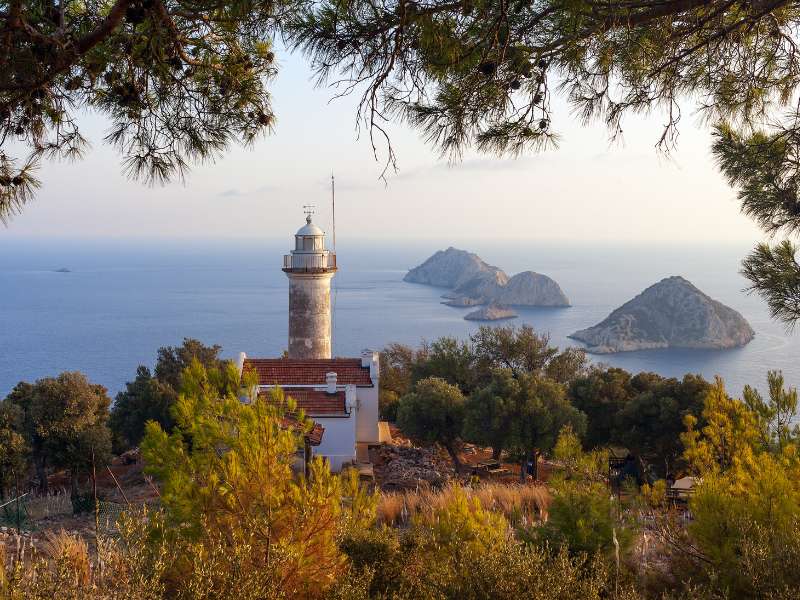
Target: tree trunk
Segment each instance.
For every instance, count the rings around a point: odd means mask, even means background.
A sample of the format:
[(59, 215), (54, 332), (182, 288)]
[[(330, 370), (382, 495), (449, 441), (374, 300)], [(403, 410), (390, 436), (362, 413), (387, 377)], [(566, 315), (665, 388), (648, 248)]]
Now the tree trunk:
[(310, 466), (312, 458), (312, 452), (310, 443), (308, 439), (304, 437), (304, 453), (303, 457), (304, 465), (304, 475), (307, 480), (310, 479)]
[(70, 470), (71, 499), (77, 499), (79, 494), (78, 485), (78, 476), (76, 470)]
[(458, 457), (458, 453), (456, 451), (455, 447), (451, 444), (446, 444), (445, 447), (451, 458), (455, 469), (456, 473), (461, 473), (461, 463)]
[(44, 457), (40, 457), (35, 461), (36, 467), (36, 471), (38, 482), (39, 492), (46, 494), (48, 491), (48, 481), (46, 473), (46, 460)]
[(527, 481), (528, 462), (532, 462), (532, 476), (534, 481), (538, 481), (539, 477), (538, 462), (539, 454), (536, 449), (532, 449), (528, 452), (524, 453), (521, 465), (520, 482), (523, 483)]
[(502, 451), (502, 447), (492, 447), (492, 459), (496, 461), (499, 461)]

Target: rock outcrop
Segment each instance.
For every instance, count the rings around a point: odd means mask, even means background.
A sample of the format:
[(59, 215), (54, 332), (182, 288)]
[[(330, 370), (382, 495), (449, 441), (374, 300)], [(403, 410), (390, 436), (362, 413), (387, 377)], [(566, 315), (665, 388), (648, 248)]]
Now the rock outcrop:
[(491, 321), (508, 319), (512, 319), (518, 316), (514, 311), (505, 307), (494, 305), (488, 305), (466, 315), (463, 319), (478, 321)]
[(445, 304), (458, 307), (491, 304), (499, 304), (507, 306), (539, 306), (558, 307), (569, 306), (569, 300), (555, 281), (544, 275), (528, 271), (510, 277), (499, 268), (488, 264), (475, 254), (451, 247), (446, 250), (437, 252), (421, 265), (410, 270), (403, 279), (407, 282), (425, 284), (451, 289), (444, 296), (449, 299)]
[(487, 264), (475, 254), (449, 247), (445, 250), (437, 252), (420, 265), (410, 270), (404, 277), (404, 281), (454, 289), (459, 287), (478, 276), (502, 271), (498, 268)]
[(589, 353), (609, 353), (660, 348), (724, 349), (743, 346), (754, 338), (754, 331), (741, 314), (706, 295), (683, 277), (673, 276), (660, 281), (614, 311), (600, 323), (592, 327), (574, 333), (569, 337), (587, 343)]
[(464, 283), (455, 288), (448, 296), (455, 298), (465, 297), (475, 299), (494, 298), (500, 294), (503, 287), (510, 281), (509, 278), (503, 271), (498, 270), (489, 272), (480, 272)]
[(569, 306), (569, 300), (555, 281), (544, 275), (530, 271), (526, 271), (515, 275), (500, 290), (495, 300), (503, 305), (520, 306)]

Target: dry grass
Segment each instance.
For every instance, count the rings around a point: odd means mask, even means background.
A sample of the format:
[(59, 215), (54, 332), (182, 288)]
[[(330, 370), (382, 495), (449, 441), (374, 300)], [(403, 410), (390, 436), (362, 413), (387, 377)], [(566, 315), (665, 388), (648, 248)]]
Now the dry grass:
[[(468, 498), (477, 498), (484, 508), (502, 513), (513, 524), (531, 522), (545, 517), (550, 501), (550, 496), (545, 487), (515, 484), (485, 483), (473, 488), (467, 487), (463, 489)], [(387, 492), (382, 494), (378, 506), (378, 517), (381, 522), (390, 525), (405, 525), (416, 515), (431, 513), (441, 509), (453, 501), (454, 485), (449, 485), (439, 490), (428, 489), (416, 491), (396, 492)]]
[(86, 542), (80, 537), (72, 536), (62, 530), (57, 533), (48, 532), (42, 545), (42, 549), (46, 556), (58, 564), (63, 566), (68, 572), (74, 575), (76, 586), (87, 586), (91, 579), (91, 562)]
[(126, 538), (100, 538), (102, 556), (91, 554), (86, 542), (77, 535), (72, 535), (63, 530), (45, 534), (45, 538), (35, 545), (28, 536), (17, 536), (13, 539), (6, 538), (5, 551), (0, 541), (0, 600), (52, 600), (56, 599), (87, 600), (159, 600), (175, 597), (165, 594), (163, 576), (166, 554), (163, 544), (151, 545), (141, 521), (131, 521), (126, 525), (125, 533), (130, 535)]
[(63, 515), (72, 515), (73, 508), (69, 493), (65, 490), (61, 489), (45, 495), (36, 497), (26, 502), (25, 507), (30, 519), (36, 521), (52, 517)]
[(405, 494), (396, 492), (388, 492), (381, 495), (378, 507), (378, 516), (381, 521), (386, 523), (395, 524), (400, 520), (404, 505), (404, 498)]
[(8, 582), (8, 578), (6, 572), (6, 564), (7, 558), (5, 544), (2, 542), (0, 542), (0, 594), (4, 594), (7, 590)]

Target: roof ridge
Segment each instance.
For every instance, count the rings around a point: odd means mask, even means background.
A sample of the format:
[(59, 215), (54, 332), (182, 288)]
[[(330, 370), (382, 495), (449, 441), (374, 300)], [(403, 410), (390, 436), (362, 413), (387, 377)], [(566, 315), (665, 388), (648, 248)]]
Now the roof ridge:
[(309, 385), (322, 386), (327, 384), (326, 377), (328, 372), (337, 372), (339, 385), (353, 384), (370, 387), (374, 386), (370, 367), (364, 365), (358, 358), (320, 359), (267, 359), (247, 358), (244, 366), (246, 370), (254, 370), (258, 375), (260, 385), (280, 385), (288, 388), (294, 385)]
[(357, 357), (351, 357), (321, 358), (296, 358), (274, 357), (248, 357), (245, 358), (246, 361), (251, 361), (255, 360), (260, 361), (285, 362), (310, 362), (314, 363), (331, 362), (344, 361), (361, 363), (361, 358)]

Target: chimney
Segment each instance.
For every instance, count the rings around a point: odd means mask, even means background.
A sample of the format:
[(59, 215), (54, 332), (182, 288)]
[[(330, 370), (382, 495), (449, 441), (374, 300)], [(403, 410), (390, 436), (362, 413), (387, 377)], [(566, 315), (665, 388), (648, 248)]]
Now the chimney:
[(337, 390), (337, 372), (327, 372), (326, 375), (326, 386), (327, 384), (326, 392), (329, 394), (335, 394)]
[(345, 393), (346, 405), (348, 412), (358, 408), (358, 402), (356, 388), (355, 384), (347, 384), (345, 387)]
[(362, 367), (370, 369), (370, 376), (374, 383), (379, 378), (379, 352), (369, 349), (364, 349), (361, 353), (361, 363)]

